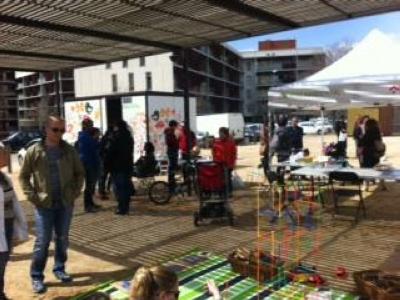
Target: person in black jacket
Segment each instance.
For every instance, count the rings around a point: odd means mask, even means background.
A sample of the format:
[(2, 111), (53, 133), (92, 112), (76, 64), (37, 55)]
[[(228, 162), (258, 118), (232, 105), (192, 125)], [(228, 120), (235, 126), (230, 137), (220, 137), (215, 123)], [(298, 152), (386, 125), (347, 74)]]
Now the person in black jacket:
[(287, 118), (281, 114), (278, 118), (278, 127), (275, 131), (272, 139), (270, 142), (270, 152), (271, 158), (276, 153), (278, 162), (283, 162), (289, 159), (291, 152), (292, 147), (291, 136), (288, 128), (286, 127), (287, 123)]
[(114, 192), (118, 202), (118, 208), (115, 214), (123, 215), (127, 215), (129, 211), (130, 196), (132, 195), (132, 185), (131, 176), (133, 169), (133, 150), (134, 144), (132, 136), (125, 121), (121, 120), (116, 123), (113, 127), (113, 135), (109, 155), (113, 158), (110, 162), (110, 168), (112, 180), (114, 187)]
[(292, 150), (293, 154), (295, 154), (303, 150), (303, 140), (304, 132), (302, 127), (298, 126), (299, 121), (297, 117), (293, 117), (292, 120), (292, 126), (287, 128), (288, 133), (289, 132), (291, 143)]
[(109, 127), (102, 138), (101, 137), (100, 146), (101, 169), (98, 186), (98, 190), (100, 197), (104, 200), (108, 199), (108, 194), (110, 191), (111, 178), (110, 177), (110, 165), (112, 158), (110, 155), (110, 149), (112, 141), (113, 131), (112, 127)]
[(140, 157), (135, 163), (134, 166), (133, 176), (140, 178), (154, 176), (157, 172), (157, 161), (155, 157), (155, 148), (152, 142), (146, 142), (144, 146), (144, 149), (145, 155)]
[(361, 149), (360, 154), (361, 152), (361, 167), (366, 168), (372, 168), (380, 162), (380, 156), (376, 147), (377, 142), (381, 142), (382, 138), (378, 123), (375, 119), (368, 119), (365, 124), (365, 134), (361, 138), (359, 142), (359, 146)]
[[(374, 168), (380, 162), (380, 158), (384, 155), (385, 146), (383, 143), (381, 134), (378, 123), (375, 119), (368, 119), (365, 123), (365, 132), (359, 142), (360, 162), (362, 168)], [(387, 189), (385, 185), (383, 180), (380, 180), (378, 189), (383, 190)], [(369, 182), (365, 180), (364, 185), (364, 190), (368, 191)], [(378, 149), (378, 146), (383, 147), (384, 149)]]
[[(275, 131), (271, 141), (270, 142), (270, 157), (272, 158), (274, 154), (276, 154), (278, 163), (283, 162), (289, 160), (292, 148), (291, 136), (289, 130), (286, 126), (288, 122), (286, 116), (280, 115), (277, 122), (278, 123), (278, 127)], [(283, 184), (284, 178), (284, 173), (285, 167), (278, 167), (277, 169), (278, 177), (278, 181)]]

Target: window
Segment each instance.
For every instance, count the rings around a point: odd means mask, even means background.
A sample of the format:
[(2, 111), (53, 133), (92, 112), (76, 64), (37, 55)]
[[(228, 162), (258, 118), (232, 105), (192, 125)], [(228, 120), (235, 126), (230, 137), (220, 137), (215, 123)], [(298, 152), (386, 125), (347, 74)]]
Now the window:
[(110, 69), (111, 67), (111, 63), (106, 63), (105, 67), (107, 68), (105, 69)]
[(140, 66), (145, 66), (145, 57), (141, 57), (140, 56), (139, 61)]
[(112, 81), (112, 90), (113, 92), (117, 92), (118, 90), (117, 75), (118, 74), (113, 74), (111, 75)]
[(146, 72), (146, 90), (150, 91), (151, 89), (152, 91), (152, 76), (151, 72)]
[(253, 77), (251, 75), (247, 75), (246, 78), (246, 85), (252, 85), (253, 81)]
[(122, 62), (122, 66), (123, 68), (127, 68), (128, 66), (128, 60), (123, 60)]
[(250, 92), (253, 92), (249, 89), (246, 90), (246, 95), (247, 99), (251, 99), (252, 97), (252, 93)]
[(128, 73), (129, 87), (129, 91), (134, 91), (134, 73)]
[(247, 63), (247, 69), (249, 72), (252, 68), (252, 63), (249, 59), (246, 63)]

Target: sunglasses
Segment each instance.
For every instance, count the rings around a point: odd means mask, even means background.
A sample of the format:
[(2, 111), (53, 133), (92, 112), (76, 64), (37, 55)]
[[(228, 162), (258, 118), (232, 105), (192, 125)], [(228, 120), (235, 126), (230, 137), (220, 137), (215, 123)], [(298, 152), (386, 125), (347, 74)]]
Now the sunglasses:
[(65, 133), (65, 129), (63, 128), (51, 128), (52, 132), (57, 133)]
[(179, 299), (180, 291), (168, 291), (168, 293), (170, 293), (174, 295), (175, 299)]

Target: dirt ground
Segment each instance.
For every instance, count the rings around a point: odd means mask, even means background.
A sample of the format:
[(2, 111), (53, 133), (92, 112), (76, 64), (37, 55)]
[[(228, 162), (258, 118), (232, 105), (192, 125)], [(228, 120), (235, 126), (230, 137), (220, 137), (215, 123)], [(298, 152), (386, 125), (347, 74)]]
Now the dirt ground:
[[(197, 202), (185, 199), (176, 199), (166, 206), (155, 206), (144, 197), (136, 197), (132, 203), (132, 210), (129, 217), (114, 216), (113, 211), (115, 204), (113, 200), (99, 202), (103, 207), (102, 211), (95, 214), (83, 214), (82, 199), (78, 199), (71, 231), (68, 271), (74, 276), (75, 281), (67, 285), (59, 284), (51, 273), (53, 251), (51, 251), (46, 270), (46, 279), (49, 289), (45, 295), (37, 296), (32, 294), (29, 275), (29, 268), (34, 238), (34, 231), (31, 205), (25, 201), (21, 195), (21, 200), (30, 221), (31, 236), (29, 242), (16, 246), (6, 274), (6, 291), (10, 298), (19, 300), (38, 299), (67, 299), (79, 293), (108, 280), (125, 278), (129, 274), (140, 264), (148, 265), (190, 250), (196, 247), (226, 255), (232, 249), (240, 245), (250, 246), (257, 238), (255, 220), (256, 197), (253, 190), (235, 192), (233, 203), (236, 219), (236, 226), (232, 227), (213, 225), (196, 228), (193, 225), (192, 215), (197, 206)], [(321, 243), (326, 246), (313, 261), (321, 262), (322, 256), (330, 257), (334, 264), (340, 263), (340, 254), (328, 251), (339, 251), (335, 240), (339, 240), (342, 246), (349, 245), (348, 259), (358, 262), (350, 263), (349, 269), (356, 270), (365, 267), (377, 267), (386, 261), (400, 245), (400, 216), (398, 215), (400, 190), (396, 184), (390, 184), (389, 191), (382, 194), (368, 194), (368, 219), (357, 226), (339, 223), (323, 229), (327, 232)], [(260, 170), (255, 168), (259, 163), (258, 145), (239, 146), (239, 154), (237, 172), (246, 181), (259, 180)], [(387, 146), (385, 161), (400, 169), (400, 137), (389, 137), (384, 139)], [(305, 144), (316, 158), (321, 151), (321, 139), (317, 136), (305, 136)], [(361, 255), (369, 241), (377, 242), (380, 247), (375, 248), (374, 259)], [(354, 152), (354, 142), (349, 140), (348, 152), (355, 166)], [(19, 195), (20, 191), (17, 181), (18, 167), (14, 166), (12, 177), (16, 185), (16, 189)], [(348, 289), (352, 283), (338, 283), (332, 278), (334, 285), (339, 288)], [(335, 141), (335, 136), (325, 136), (325, 142)], [(208, 155), (207, 151), (203, 151), (203, 155)]]

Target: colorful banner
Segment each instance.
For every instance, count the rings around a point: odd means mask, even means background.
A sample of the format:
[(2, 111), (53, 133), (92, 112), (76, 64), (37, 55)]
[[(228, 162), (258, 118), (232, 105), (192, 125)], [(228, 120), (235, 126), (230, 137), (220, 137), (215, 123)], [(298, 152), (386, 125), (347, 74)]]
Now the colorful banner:
[(376, 108), (354, 108), (348, 109), (348, 123), (347, 127), (348, 135), (352, 136), (354, 128), (355, 123), (360, 117), (364, 116), (368, 116), (375, 119), (379, 122), (379, 108), (374, 107)]
[(64, 106), (66, 126), (66, 131), (63, 137), (66, 141), (72, 144), (78, 139), (78, 134), (81, 129), (81, 123), (84, 118), (89, 118), (93, 120), (94, 126), (99, 128), (104, 133), (102, 111), (104, 104), (104, 99), (96, 100), (65, 102)]
[[(164, 132), (167, 127), (170, 120), (176, 120), (178, 123), (184, 120), (184, 103), (183, 98), (170, 96), (148, 96), (148, 109), (147, 116), (149, 120), (149, 135), (150, 141), (155, 145), (155, 153), (158, 158), (166, 155), (166, 148)], [(190, 121), (191, 129), (196, 132), (196, 98), (190, 98)]]
[(144, 150), (143, 152), (145, 142), (147, 141), (146, 130), (145, 97), (143, 96), (137, 96), (133, 97), (121, 97), (122, 105), (122, 112), (123, 118), (128, 124), (132, 130), (133, 134), (134, 142), (134, 161), (139, 160), (140, 156), (144, 155)]

